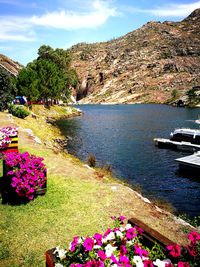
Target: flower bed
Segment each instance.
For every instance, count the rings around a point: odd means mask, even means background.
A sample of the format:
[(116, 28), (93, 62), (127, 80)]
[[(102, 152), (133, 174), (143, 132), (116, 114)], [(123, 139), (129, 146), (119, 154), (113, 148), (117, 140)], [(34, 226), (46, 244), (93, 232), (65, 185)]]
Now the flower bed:
[(3, 169), (4, 173), (2, 181), (2, 192), (3, 202), (12, 202), (16, 203), (33, 200), (38, 194), (44, 194), (46, 191), (46, 180), (47, 182), (46, 173), (46, 169), (43, 163), (43, 158), (34, 156), (36, 155), (31, 155), (27, 152), (23, 153), (17, 153), (9, 153), (4, 156), (4, 167)]
[(18, 150), (18, 130), (15, 128), (9, 126), (0, 129), (0, 152), (6, 154), (4, 153), (13, 152), (17, 152)]
[(121, 216), (119, 218), (115, 218), (115, 225), (114, 229), (108, 228), (104, 234), (95, 233), (92, 237), (87, 237), (87, 238), (75, 236), (67, 249), (63, 249), (58, 247), (52, 252), (55, 256), (55, 261), (54, 265), (48, 265), (46, 266), (64, 267), (62, 266), (71, 267), (119, 267), (129, 267), (133, 266), (140, 267), (195, 267), (199, 266), (200, 260), (200, 235), (196, 230), (188, 234), (188, 240), (189, 242), (187, 246), (180, 246), (176, 244), (168, 246), (164, 250), (157, 244), (151, 247), (144, 247), (142, 243), (142, 234), (143, 230), (139, 227), (128, 224), (123, 227), (123, 224), (125, 217)]

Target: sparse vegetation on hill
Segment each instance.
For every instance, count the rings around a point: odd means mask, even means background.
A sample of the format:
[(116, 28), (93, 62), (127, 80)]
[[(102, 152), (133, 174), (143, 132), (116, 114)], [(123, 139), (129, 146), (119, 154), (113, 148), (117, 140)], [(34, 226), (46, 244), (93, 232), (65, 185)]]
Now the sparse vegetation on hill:
[(200, 86), (200, 9), (197, 9), (189, 16), (181, 22), (171, 22), (167, 21), (162, 23), (153, 21), (146, 24), (139, 29), (129, 33), (119, 38), (106, 42), (90, 44), (83, 43), (73, 46), (70, 50), (73, 56), (72, 65), (76, 69), (79, 76), (79, 86), (76, 92), (78, 100), (82, 103), (102, 103), (106, 102), (111, 103), (150, 103), (166, 103), (173, 99), (175, 101), (186, 95), (188, 90), (192, 89), (193, 86)]

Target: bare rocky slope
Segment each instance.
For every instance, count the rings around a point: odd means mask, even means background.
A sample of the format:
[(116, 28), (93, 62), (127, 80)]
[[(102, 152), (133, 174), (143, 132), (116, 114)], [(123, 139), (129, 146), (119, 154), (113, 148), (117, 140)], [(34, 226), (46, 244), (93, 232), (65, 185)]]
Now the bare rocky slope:
[(97, 43), (91, 44), (81, 43), (74, 46), (70, 49), (73, 57), (73, 66), (76, 70), (79, 76), (79, 85), (74, 93), (77, 97), (80, 103), (165, 103), (177, 98), (185, 97), (187, 91), (200, 86), (200, 9), (197, 9), (189, 16), (181, 22), (176, 22), (166, 21), (162, 23), (153, 21), (146, 24), (139, 29), (129, 33), (122, 37), (106, 42)]
[(0, 68), (2, 68), (6, 70), (6, 71), (12, 75), (17, 76), (17, 75), (19, 71), (22, 67), (23, 66), (19, 63), (14, 61), (6, 56), (2, 54), (0, 54)]

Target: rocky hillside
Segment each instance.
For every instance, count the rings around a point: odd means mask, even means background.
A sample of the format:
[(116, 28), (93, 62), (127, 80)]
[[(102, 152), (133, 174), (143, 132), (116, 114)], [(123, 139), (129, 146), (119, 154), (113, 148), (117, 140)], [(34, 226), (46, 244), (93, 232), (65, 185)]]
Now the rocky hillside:
[(73, 67), (75, 67), (79, 76), (79, 85), (75, 93), (80, 103), (148, 103), (152, 102), (161, 103), (165, 103), (184, 96), (189, 89), (200, 87), (200, 9), (197, 9), (189, 16), (181, 22), (176, 22), (166, 21), (162, 23), (153, 21), (146, 24), (139, 29), (129, 33), (122, 37), (106, 42), (91, 44), (82, 43), (74, 46), (70, 49), (73, 56)]
[(0, 54), (0, 68), (2, 68), (6, 70), (6, 71), (12, 75), (16, 76), (21, 68), (22, 68), (22, 65), (17, 62), (14, 61), (2, 54)]

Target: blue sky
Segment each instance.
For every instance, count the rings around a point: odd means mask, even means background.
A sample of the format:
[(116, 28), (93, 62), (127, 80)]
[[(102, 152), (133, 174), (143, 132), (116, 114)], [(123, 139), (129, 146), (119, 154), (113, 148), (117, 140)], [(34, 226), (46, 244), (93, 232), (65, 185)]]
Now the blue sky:
[(103, 41), (107, 41), (125, 34), (140, 27), (148, 21), (163, 21), (168, 20), (177, 21), (181, 20), (190, 14), (195, 9), (200, 7), (200, 1), (178, 0), (173, 0), (169, 1), (163, 0), (156, 0), (152, 1), (146, 0), (141, 0), (137, 1), (131, 0), (70, 0), (50, 0), (46, 1), (40, 0), (0, 0), (0, 53), (4, 54), (13, 59), (25, 65), (37, 57), (37, 51), (40, 46), (44, 44), (52, 46), (54, 48), (68, 48), (72, 45), (81, 42), (85, 42), (89, 43)]

